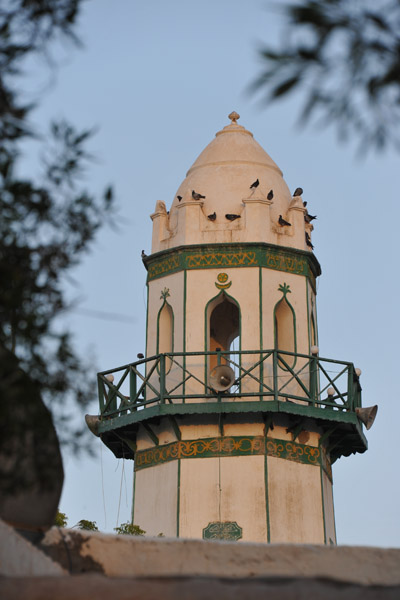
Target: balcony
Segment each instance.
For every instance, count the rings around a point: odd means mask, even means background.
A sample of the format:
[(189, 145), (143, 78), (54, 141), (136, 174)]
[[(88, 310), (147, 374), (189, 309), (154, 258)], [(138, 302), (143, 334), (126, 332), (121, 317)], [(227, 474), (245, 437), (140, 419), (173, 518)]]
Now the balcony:
[[(134, 458), (136, 434), (141, 423), (156, 446), (159, 442), (150, 424), (165, 416), (169, 418), (178, 439), (180, 439), (179, 418), (187, 415), (208, 414), (212, 420), (218, 418), (223, 436), (223, 420), (228, 413), (257, 414), (262, 416), (268, 430), (277, 414), (284, 414), (294, 440), (304, 427), (304, 421), (310, 419), (319, 429), (333, 461), (340, 456), (367, 450), (367, 442), (355, 409), (361, 407), (361, 387), (353, 363), (312, 356), (275, 350), (255, 350), (204, 352), (179, 352), (160, 354), (97, 374), (100, 409), (99, 419), (96, 423), (96, 432), (117, 457)], [(217, 366), (229, 367), (227, 389), (223, 391), (213, 375)]]

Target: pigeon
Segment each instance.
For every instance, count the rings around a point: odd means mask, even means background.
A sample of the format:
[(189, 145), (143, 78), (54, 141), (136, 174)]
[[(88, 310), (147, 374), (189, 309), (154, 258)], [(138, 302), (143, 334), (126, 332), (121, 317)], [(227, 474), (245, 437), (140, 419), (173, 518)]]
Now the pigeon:
[(180, 203), (182, 199), (182, 196), (178, 195), (177, 194), (177, 198)]
[(144, 250), (142, 250), (141, 255), (142, 260), (144, 260), (147, 256), (147, 255)]
[(216, 212), (214, 212), (214, 213), (207, 216), (207, 218), (211, 221), (215, 221), (216, 219)]
[(268, 201), (269, 200), (272, 200), (274, 196), (273, 191), (272, 189), (271, 189), (267, 196)]
[(291, 223), (290, 223), (282, 218), (282, 215), (279, 215), (279, 219), (278, 222), (280, 226), (291, 226)]
[(259, 185), (259, 180), (257, 177), (256, 181), (255, 181), (251, 184), (250, 189), (254, 189), (258, 187)]
[(293, 197), (301, 196), (303, 193), (303, 189), (301, 187), (297, 187), (299, 188), (296, 188), (293, 194)]
[(198, 200), (206, 198), (205, 196), (200, 194), (201, 193), (196, 193), (195, 190), (192, 190), (192, 197), (194, 200)]
[(306, 231), (305, 234), (305, 238), (307, 246), (308, 246), (312, 249), (314, 248), (313, 243), (312, 245), (311, 239), (308, 233)]
[(307, 201), (303, 201), (303, 206), (306, 207), (307, 205)]
[(142, 353), (138, 353), (137, 356), (138, 359), (144, 359), (144, 355)]
[(241, 216), (236, 214), (226, 214), (225, 216), (229, 221), (233, 221), (239, 218), (241, 218)]
[(308, 214), (308, 212), (304, 215), (304, 219), (306, 223), (310, 223), (312, 220), (317, 219), (317, 216), (315, 216)]

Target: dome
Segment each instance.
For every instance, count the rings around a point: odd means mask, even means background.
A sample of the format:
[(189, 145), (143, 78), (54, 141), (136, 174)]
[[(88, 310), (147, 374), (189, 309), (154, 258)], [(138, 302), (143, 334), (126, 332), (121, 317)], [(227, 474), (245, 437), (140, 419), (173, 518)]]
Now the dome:
[[(252, 195), (256, 197), (266, 198), (272, 188), (274, 196), (271, 211), (276, 217), (287, 212), (291, 198), (291, 194), (283, 178), (282, 171), (254, 138), (252, 133), (237, 123), (239, 115), (234, 112), (229, 115), (231, 123), (218, 132), (215, 137), (201, 153), (188, 171), (185, 179), (180, 186), (173, 201), (171, 215), (178, 202), (176, 195), (182, 196), (183, 201), (192, 199), (192, 190), (205, 196), (204, 205), (205, 214), (216, 212), (218, 218), (224, 219), (225, 213), (240, 213), (243, 207), (242, 201)], [(258, 179), (260, 183), (256, 190), (250, 189), (251, 184)]]

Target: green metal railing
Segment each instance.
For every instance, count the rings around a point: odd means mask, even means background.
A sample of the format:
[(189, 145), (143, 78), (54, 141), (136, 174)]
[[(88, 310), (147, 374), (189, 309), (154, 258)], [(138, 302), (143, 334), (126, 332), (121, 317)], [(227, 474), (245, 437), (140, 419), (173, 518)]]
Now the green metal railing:
[[(167, 403), (188, 403), (250, 401), (268, 402), (272, 400), (290, 402), (329, 410), (354, 412), (357, 407), (361, 407), (361, 387), (352, 363), (272, 349), (222, 352), (179, 352), (159, 354), (116, 368), (98, 373), (98, 388), (101, 418), (115, 417), (139, 410), (145, 410), (148, 406)], [(216, 391), (209, 380), (210, 365), (228, 365), (233, 369), (235, 378), (231, 387), (225, 392)]]

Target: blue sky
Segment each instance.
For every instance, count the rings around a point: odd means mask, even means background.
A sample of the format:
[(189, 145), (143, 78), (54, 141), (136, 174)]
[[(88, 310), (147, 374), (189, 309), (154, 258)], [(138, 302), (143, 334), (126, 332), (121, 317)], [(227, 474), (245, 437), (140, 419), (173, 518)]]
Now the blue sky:
[[(227, 115), (234, 109), (241, 115), (240, 123), (250, 131), (280, 167), (291, 190), (301, 185), (311, 213), (319, 215), (312, 238), (322, 268), (317, 297), (320, 355), (341, 360), (349, 360), (362, 369), (363, 405), (380, 404), (376, 423), (368, 433), (369, 452), (338, 460), (333, 470), (338, 543), (398, 546), (400, 540), (396, 410), (399, 402), (396, 380), (397, 362), (399, 286), (397, 252), (399, 205), (397, 197), (399, 156), (393, 152), (357, 159), (354, 143), (339, 145), (333, 127), (299, 129), (295, 125), (302, 99), (299, 95), (266, 108), (246, 90), (261, 69), (257, 51), (263, 40), (270, 41), (282, 36), (282, 19), (271, 2), (228, 0), (110, 1), (98, 0), (86, 3), (77, 30), (85, 46), (81, 49), (58, 49), (60, 57), (55, 82), (46, 87), (34, 120), (40, 128), (51, 118), (66, 117), (79, 127), (99, 127), (90, 147), (97, 158), (86, 179), (89, 189), (99, 190), (112, 181), (118, 198), (119, 232), (104, 227), (92, 252), (73, 274), (78, 285), (69, 289), (70, 296), (81, 298), (81, 308), (126, 315), (126, 322), (97, 319), (76, 311), (65, 317), (81, 352), (95, 354), (94, 369), (105, 370), (134, 360), (144, 347), (145, 319), (145, 272), (140, 257), (141, 250), (151, 251), (151, 215), (157, 200), (165, 200), (168, 209), (183, 178), (196, 157), (228, 121)], [(60, 507), (69, 517), (70, 526), (82, 518), (96, 520), (101, 530), (110, 531), (119, 522), (129, 520), (133, 463), (118, 461), (94, 439), (95, 459), (65, 457), (66, 478)], [(44, 67), (31, 65), (32, 82), (39, 81)], [(28, 145), (24, 164), (28, 170), (34, 166)]]

